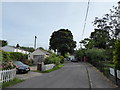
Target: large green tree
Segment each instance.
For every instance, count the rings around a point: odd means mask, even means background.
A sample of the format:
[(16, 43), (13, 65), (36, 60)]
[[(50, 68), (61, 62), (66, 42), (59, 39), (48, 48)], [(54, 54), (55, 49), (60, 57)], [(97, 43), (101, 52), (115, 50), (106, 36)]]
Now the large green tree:
[(0, 46), (3, 46), (1, 47), (8, 45), (8, 42), (5, 40), (0, 40)]
[(110, 38), (109, 36), (109, 32), (104, 30), (99, 29), (95, 29), (95, 31), (91, 33), (90, 37), (95, 43), (94, 42), (94, 47), (106, 49), (108, 46)]
[(64, 53), (70, 52), (68, 53), (73, 53), (74, 51), (75, 46), (76, 48), (76, 43), (73, 39), (73, 36), (70, 30), (66, 29), (61, 29), (57, 31), (55, 31), (53, 32), (50, 39), (50, 44), (49, 42), (50, 46), (49, 48), (54, 50), (56, 53), (56, 51), (60, 53), (62, 53), (60, 54), (64, 56), (66, 54)]
[[(119, 39), (120, 37), (119, 38), (120, 28), (120, 24), (119, 20), (120, 16), (120, 5), (116, 6), (112, 6), (114, 7), (111, 9), (110, 8), (110, 13), (106, 14), (101, 18), (96, 17), (93, 23), (95, 27), (95, 28), (108, 31), (109, 32), (112, 39)], [(120, 2), (117, 3), (120, 4)]]
[(94, 43), (95, 43), (92, 39), (88, 38), (83, 39), (85, 40), (80, 41), (80, 45), (81, 44), (87, 49), (92, 49), (94, 47)]

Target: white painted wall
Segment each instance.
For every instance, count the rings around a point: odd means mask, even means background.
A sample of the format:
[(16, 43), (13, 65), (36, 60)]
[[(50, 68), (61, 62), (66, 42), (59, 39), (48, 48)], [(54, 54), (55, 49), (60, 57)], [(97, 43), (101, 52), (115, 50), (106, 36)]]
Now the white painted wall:
[(51, 69), (56, 65), (54, 64), (48, 64), (46, 65), (42, 65), (42, 71), (45, 71)]

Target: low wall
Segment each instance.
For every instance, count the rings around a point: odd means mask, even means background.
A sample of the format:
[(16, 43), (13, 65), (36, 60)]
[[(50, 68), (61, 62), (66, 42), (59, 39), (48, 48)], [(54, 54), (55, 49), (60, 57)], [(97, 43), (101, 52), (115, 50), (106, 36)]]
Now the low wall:
[(45, 71), (51, 69), (56, 65), (54, 64), (48, 64), (46, 65), (42, 65), (42, 71)]

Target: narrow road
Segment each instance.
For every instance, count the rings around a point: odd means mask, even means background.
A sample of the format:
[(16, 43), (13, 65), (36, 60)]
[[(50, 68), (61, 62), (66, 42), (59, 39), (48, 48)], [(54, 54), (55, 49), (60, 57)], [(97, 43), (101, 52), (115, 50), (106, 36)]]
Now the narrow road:
[(90, 64), (82, 63), (69, 62), (67, 63), (66, 63), (64, 67), (58, 70), (54, 71), (53, 72), (44, 74), (40, 76), (34, 77), (30, 79), (16, 85), (9, 88), (115, 88), (115, 85), (114, 85), (98, 71), (92, 66)]

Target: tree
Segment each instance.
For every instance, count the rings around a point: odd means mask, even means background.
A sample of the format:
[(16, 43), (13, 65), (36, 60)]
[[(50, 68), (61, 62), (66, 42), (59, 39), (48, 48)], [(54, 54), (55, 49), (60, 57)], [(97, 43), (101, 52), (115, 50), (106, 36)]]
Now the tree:
[(89, 38), (86, 38), (79, 43), (83, 44), (83, 46), (87, 49), (92, 49), (94, 46), (94, 41), (93, 40)]
[(20, 47), (22, 49), (26, 51), (32, 52), (36, 50), (32, 47), (22, 47), (24, 46)]
[(8, 42), (5, 40), (0, 40), (0, 46), (3, 46), (1, 47), (8, 45)]
[(15, 46), (18, 48), (20, 48), (20, 45), (18, 44)]
[(94, 47), (106, 49), (108, 46), (107, 46), (109, 42), (110, 38), (109, 36), (109, 32), (107, 31), (106, 31), (99, 29), (95, 29), (95, 31), (91, 33), (90, 37), (95, 43), (94, 42)]
[(43, 47), (38, 47), (38, 49), (45, 50)]
[[(101, 18), (96, 17), (93, 23), (96, 29), (99, 29), (108, 31), (112, 39), (119, 39), (120, 27), (120, 23), (118, 19), (120, 19), (120, 12), (119, 8), (120, 10), (120, 5), (118, 6), (114, 6), (112, 7), (114, 8), (110, 9), (110, 13), (106, 14), (104, 14), (106, 15)], [(120, 4), (120, 2), (117, 3)]]
[(56, 53), (56, 51), (60, 53), (62, 53), (60, 54), (64, 56), (66, 54), (64, 53), (70, 52), (68, 53), (73, 53), (74, 51), (75, 46), (76, 48), (76, 43), (73, 39), (73, 36), (70, 30), (66, 29), (60, 29), (60, 30), (53, 32), (50, 39), (50, 44), (49, 42), (50, 46), (49, 48), (54, 50)]

